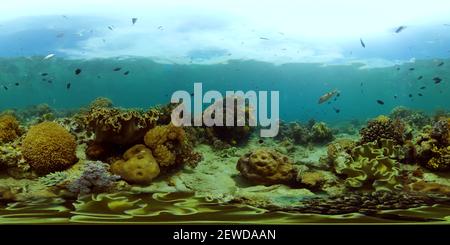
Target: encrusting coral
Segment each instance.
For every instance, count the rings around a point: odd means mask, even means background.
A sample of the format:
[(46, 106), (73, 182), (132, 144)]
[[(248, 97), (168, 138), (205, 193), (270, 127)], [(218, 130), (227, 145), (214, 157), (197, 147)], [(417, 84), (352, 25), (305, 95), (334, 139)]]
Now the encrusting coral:
[(240, 157), (237, 164), (236, 169), (241, 172), (242, 176), (253, 183), (259, 185), (289, 184), (294, 181), (297, 174), (297, 171), (290, 159), (273, 148), (263, 147), (253, 149)]
[(187, 139), (186, 133), (182, 127), (177, 127), (170, 123), (168, 125), (158, 126), (148, 131), (144, 138), (145, 145), (150, 148), (153, 153), (153, 156), (161, 168), (165, 170), (178, 164), (182, 164), (185, 162), (189, 163), (190, 167), (195, 168), (199, 162), (203, 160), (203, 154), (194, 151), (192, 145), (186, 143)]
[(64, 169), (77, 161), (76, 152), (77, 145), (74, 136), (66, 129), (57, 123), (53, 122), (44, 122), (30, 128), (22, 144), (22, 153), (24, 157), (29, 163), (32, 169), (39, 173), (47, 174), (48, 173)]
[(150, 181), (157, 177), (160, 173), (160, 169), (158, 164), (154, 158), (150, 149), (141, 144), (137, 144), (131, 148), (126, 151), (123, 155), (123, 159), (118, 160), (112, 164), (110, 169), (113, 174), (120, 175), (122, 179), (130, 183), (145, 183)]
[(382, 139), (381, 142), (381, 149), (378, 144), (377, 141), (366, 143), (353, 149), (353, 156), (347, 158), (344, 162), (334, 161), (336, 172), (340, 174), (347, 174), (348, 176), (345, 182), (346, 185), (352, 187), (362, 187), (364, 184), (373, 186), (376, 191), (383, 190), (390, 191), (403, 188), (399, 165), (395, 159), (401, 159), (404, 157), (400, 146), (394, 144), (393, 140)]
[(155, 126), (158, 118), (158, 112), (151, 110), (141, 115), (134, 111), (130, 111), (126, 113), (121, 113), (116, 109), (111, 109), (103, 107), (94, 107), (89, 110), (85, 119), (85, 124), (91, 127), (95, 135), (95, 140), (99, 142), (106, 141), (121, 145), (129, 144), (142, 139), (147, 132)]

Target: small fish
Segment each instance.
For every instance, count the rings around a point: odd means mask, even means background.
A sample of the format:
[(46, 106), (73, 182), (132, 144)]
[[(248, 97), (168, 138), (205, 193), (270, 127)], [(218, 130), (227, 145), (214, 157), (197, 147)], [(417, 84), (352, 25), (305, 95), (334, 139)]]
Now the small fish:
[(75, 72), (76, 76), (77, 75), (81, 73), (81, 69), (77, 69)]
[(340, 96), (340, 93), (339, 93), (335, 96), (338, 97)]
[(420, 93), (417, 95), (422, 96), (424, 96)]
[(397, 71), (401, 70), (399, 69), (401, 68), (397, 68)]
[(123, 74), (126, 75), (130, 74), (129, 73), (129, 71), (127, 71)]
[(191, 93), (191, 96), (194, 96), (194, 93)]
[(261, 138), (258, 142), (261, 144), (264, 143), (264, 142)]
[(55, 105), (56, 103), (56, 99), (54, 97), (53, 102)]
[(5, 86), (4, 85), (5, 90), (7, 90), (9, 89)]
[(377, 100), (377, 103), (383, 105), (385, 103), (383, 101), (379, 100)]
[(350, 51), (350, 55), (352, 55), (352, 51)]
[(105, 43), (105, 39), (103, 39), (104, 44)]
[(264, 37), (260, 37), (260, 39), (265, 40), (271, 40), (269, 39)]
[(331, 102), (326, 103), (329, 104), (331, 104)]
[(51, 80), (55, 80), (55, 77), (52, 77)]
[(441, 66), (445, 63), (443, 62), (442, 62), (437, 65), (440, 66)]
[(138, 19), (139, 18), (132, 18), (132, 21), (133, 27), (134, 25)]
[(158, 30), (163, 27), (161, 25), (160, 27), (159, 25)]
[(19, 84), (20, 83), (15, 83), (15, 86), (18, 86)]
[(109, 28), (112, 32), (113, 31), (112, 27), (108, 26), (108, 30)]
[(340, 109), (338, 109), (333, 108), (336, 112), (337, 113), (341, 112), (340, 111)]
[(118, 71), (122, 69), (123, 68), (117, 67), (112, 70), (114, 71)]
[(420, 76), (419, 75), (418, 80), (422, 79), (422, 76)]
[(55, 54), (49, 54), (51, 55), (46, 55), (48, 56), (44, 57), (44, 60), (49, 59), (57, 55)]
[(365, 48), (366, 47), (361, 37), (360, 40), (360, 41), (363, 48)]
[(363, 84), (362, 82), (360, 86), (363, 86)]
[(425, 89), (427, 87), (420, 87), (420, 89)]
[(394, 99), (397, 99), (397, 96), (394, 96)]
[(395, 33), (399, 33), (405, 29), (407, 28), (404, 26), (400, 26), (395, 32)]
[(47, 73), (42, 73), (41, 76), (47, 76), (49, 74)]
[(441, 82), (443, 80), (437, 77), (436, 77), (432, 79), (436, 82), (433, 82), (436, 84)]
[(64, 15), (61, 16), (65, 18), (68, 19), (68, 17)]
[(67, 89), (70, 89), (71, 83), (68, 83), (67, 85)]
[(441, 89), (440, 92), (441, 93), (442, 93)]
[(50, 80), (46, 81), (49, 83), (52, 83), (52, 81)]
[(409, 68), (410, 71), (411, 69), (411, 71), (416, 69), (414, 68)]
[(97, 76), (99, 80), (100, 78), (101, 80), (100, 76)]
[(361, 93), (363, 93), (363, 89), (361, 89)]
[(412, 97), (412, 94), (409, 94), (409, 97)]
[(55, 37), (60, 38), (64, 36), (64, 33), (60, 33), (62, 34), (59, 34)]
[(46, 81), (45, 77), (43, 80), (42, 78), (42, 81)]
[(335, 94), (341, 92), (336, 89), (335, 91), (331, 92), (328, 93), (324, 95), (319, 99), (318, 104), (324, 103), (325, 102), (329, 99)]
[(336, 98), (333, 100), (336, 101), (338, 99)]

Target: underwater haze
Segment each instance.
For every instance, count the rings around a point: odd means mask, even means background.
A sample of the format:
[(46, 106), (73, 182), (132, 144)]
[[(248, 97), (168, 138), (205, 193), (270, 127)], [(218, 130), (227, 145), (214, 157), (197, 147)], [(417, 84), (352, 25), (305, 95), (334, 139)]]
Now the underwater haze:
[[(433, 114), (436, 107), (448, 109), (449, 82), (450, 20), (447, 16), (450, 10), (450, 3), (429, 1), (427, 6), (418, 6), (401, 1), (394, 3), (386, 2), (336, 1), (228, 1), (220, 2), (200, 1), (130, 2), (126, 4), (117, 2), (83, 1), (72, 4), (63, 4), (51, 1), (6, 5), (0, 12), (0, 110), (25, 108), (29, 105), (47, 103), (54, 109), (84, 107), (100, 96), (111, 99), (116, 107), (132, 108), (136, 107), (147, 108), (160, 104), (168, 104), (174, 91), (182, 90), (193, 94), (194, 83), (203, 83), (203, 93), (215, 89), (225, 95), (225, 91), (279, 91), (279, 117), (287, 122), (298, 120), (304, 122), (313, 117), (319, 121), (330, 123), (353, 119), (363, 120), (387, 113), (399, 105)], [(340, 92), (324, 103), (318, 104), (320, 97), (336, 89)], [(56, 56), (44, 60), (51, 53)], [(441, 78), (437, 84), (435, 77)]]

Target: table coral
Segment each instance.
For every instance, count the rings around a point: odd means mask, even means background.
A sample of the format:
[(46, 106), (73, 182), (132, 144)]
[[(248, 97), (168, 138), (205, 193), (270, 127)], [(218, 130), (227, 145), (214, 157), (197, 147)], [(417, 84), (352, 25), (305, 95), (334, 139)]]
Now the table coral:
[(240, 157), (237, 164), (236, 169), (241, 172), (242, 176), (253, 183), (259, 185), (288, 184), (292, 183), (297, 174), (296, 169), (288, 157), (280, 153), (273, 148), (262, 147), (253, 149)]
[(158, 118), (158, 112), (151, 110), (139, 116), (137, 112), (133, 111), (125, 113), (121, 113), (116, 109), (112, 109), (101, 107), (94, 107), (89, 110), (85, 119), (85, 124), (93, 129), (96, 141), (101, 142), (106, 141), (121, 145), (124, 145), (132, 143), (142, 139), (147, 132), (155, 126)]
[(158, 164), (154, 158), (150, 149), (141, 144), (137, 144), (131, 148), (126, 151), (123, 155), (123, 159), (118, 160), (111, 165), (111, 171), (113, 174), (120, 175), (122, 179), (130, 183), (145, 183), (150, 181), (157, 177), (160, 173), (160, 169)]
[(57, 123), (53, 122), (43, 122), (31, 128), (23, 141), (22, 148), (22, 153), (25, 159), (30, 162), (30, 167), (39, 173), (48, 173), (64, 169), (78, 160), (76, 156), (76, 149), (77, 147), (75, 138), (69, 131)]
[(335, 162), (335, 168), (337, 173), (342, 174), (347, 174), (348, 176), (345, 182), (346, 185), (352, 187), (361, 187), (365, 184), (370, 184), (377, 190), (375, 191), (384, 190), (391, 191), (395, 189), (403, 189), (399, 165), (395, 159), (401, 159), (403, 156), (400, 146), (394, 144), (394, 140), (388, 140), (382, 139), (380, 148), (377, 141), (366, 143), (353, 149), (353, 156), (347, 158), (345, 162)]

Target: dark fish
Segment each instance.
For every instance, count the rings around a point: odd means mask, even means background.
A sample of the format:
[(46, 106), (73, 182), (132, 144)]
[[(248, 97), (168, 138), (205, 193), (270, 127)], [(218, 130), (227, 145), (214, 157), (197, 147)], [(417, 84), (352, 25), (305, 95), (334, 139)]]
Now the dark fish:
[(112, 70), (114, 71), (118, 71), (122, 69), (123, 68), (117, 67)]
[(20, 83), (15, 83), (16, 86), (20, 85), (18, 84)]
[(67, 85), (67, 89), (70, 89), (71, 83), (68, 83)]
[(336, 101), (338, 99), (336, 98), (333, 100)]
[(194, 96), (194, 93), (191, 93), (191, 96)]
[(133, 27), (136, 22), (138, 18), (132, 18), (132, 21)]
[(168, 97), (168, 94), (166, 94), (166, 97)]
[(397, 99), (397, 96), (394, 96), (394, 99)]
[(418, 95), (420, 96), (424, 96), (423, 95), (419, 93)]
[(109, 28), (112, 32), (113, 31), (112, 27), (108, 26), (108, 30)]
[(412, 94), (409, 94), (409, 97), (412, 97)]
[(397, 68), (397, 71), (401, 69), (399, 68)]
[(331, 104), (331, 102), (328, 102), (328, 104)]
[(338, 97), (340, 96), (340, 93), (339, 93), (335, 96)]
[(442, 91), (439, 92), (442, 93)]
[(336, 112), (337, 113), (341, 112), (340, 111), (340, 109), (338, 109), (333, 108)]
[(76, 76), (77, 75), (81, 73), (81, 69), (77, 69), (75, 72)]
[(383, 105), (385, 103), (383, 101), (379, 100), (377, 100), (377, 103)]
[(362, 82), (360, 86), (363, 86), (363, 84)]
[(261, 138), (259, 141), (260, 144), (264, 143), (264, 142)]
[(271, 40), (269, 39), (264, 37), (260, 37), (260, 39), (265, 40)]
[(425, 89), (427, 87), (420, 87), (420, 89)]
[(436, 84), (441, 82), (443, 80), (437, 77), (436, 77), (432, 79), (436, 82), (433, 82)]
[(411, 69), (411, 71), (416, 69), (414, 68), (409, 68), (410, 71)]
[(361, 93), (363, 93), (363, 89), (361, 89)]
[(41, 76), (47, 76), (49, 74), (47, 73), (42, 73)]
[(418, 80), (422, 79), (422, 76), (421, 76), (417, 78), (419, 79)]
[(50, 80), (48, 80), (48, 83), (52, 83), (52, 81)]
[(45, 77), (43, 80), (42, 78), (42, 81), (46, 81)]
[(363, 48), (365, 48), (366, 47), (361, 37), (360, 40), (360, 41)]
[(129, 73), (129, 71), (127, 71), (123, 74), (126, 75), (130, 74)]
[(405, 29), (407, 28), (405, 26), (401, 26), (394, 32), (399, 33)]
[(437, 65), (440, 66), (441, 66), (445, 63), (443, 62), (442, 62)]
[(100, 78), (101, 80), (100, 76), (97, 76), (99, 80)]
[(5, 86), (4, 85), (5, 90), (7, 90), (9, 89)]

